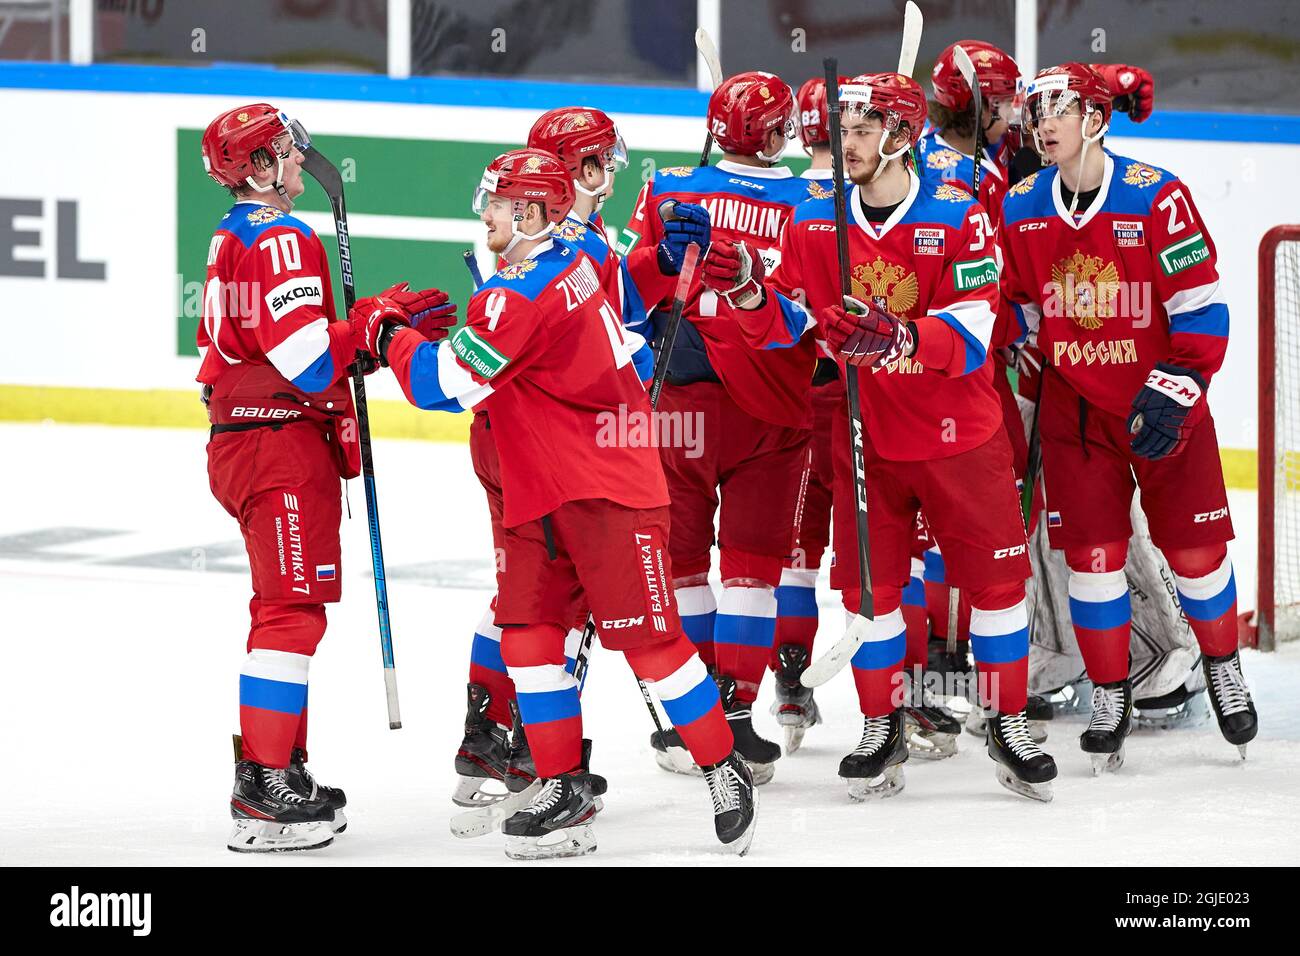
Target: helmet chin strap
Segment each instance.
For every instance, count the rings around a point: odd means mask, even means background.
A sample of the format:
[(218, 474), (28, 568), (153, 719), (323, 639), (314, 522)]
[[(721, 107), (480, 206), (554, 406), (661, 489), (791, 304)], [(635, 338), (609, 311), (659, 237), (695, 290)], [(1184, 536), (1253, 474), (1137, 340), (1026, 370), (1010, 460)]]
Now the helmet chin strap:
[(248, 185), (254, 190), (260, 193), (265, 193), (274, 190), (288, 205), (291, 210), (294, 204), (292, 199), (288, 196), (283, 184), (283, 158), (277, 156), (277, 173), (273, 183), (266, 186), (259, 185), (251, 175), (246, 178)]
[(598, 207), (603, 204), (610, 187), (611, 171), (611, 167), (605, 165), (604, 170), (604, 177), (602, 183), (594, 190), (590, 190), (586, 188), (576, 179), (573, 180), (575, 188), (578, 192), (590, 197), (596, 198), (598, 202)]
[(525, 234), (517, 228), (517, 224), (523, 217), (516, 219), (512, 218), (511, 227), (512, 238), (500, 254), (504, 259), (522, 240), (533, 241), (543, 238), (552, 232), (552, 226), (549, 222), (545, 224), (544, 228), (535, 234)]
[(1083, 179), (1084, 165), (1089, 145), (1098, 141), (1104, 135), (1109, 125), (1103, 122), (1095, 136), (1089, 137), (1086, 132), (1087, 121), (1092, 112), (1091, 110), (1085, 110), (1081, 117), (1081, 126), (1082, 142), (1076, 179), (1076, 188), (1073, 194), (1069, 208), (1068, 215), (1072, 218), (1076, 212)]
[(882, 136), (878, 143), (879, 162), (876, 169), (870, 177), (869, 182), (875, 182), (882, 174), (888, 163), (906, 155), (910, 148), (910, 143), (899, 150), (892, 153), (886, 153), (884, 147), (885, 142), (889, 135), (889, 131), (882, 131)]

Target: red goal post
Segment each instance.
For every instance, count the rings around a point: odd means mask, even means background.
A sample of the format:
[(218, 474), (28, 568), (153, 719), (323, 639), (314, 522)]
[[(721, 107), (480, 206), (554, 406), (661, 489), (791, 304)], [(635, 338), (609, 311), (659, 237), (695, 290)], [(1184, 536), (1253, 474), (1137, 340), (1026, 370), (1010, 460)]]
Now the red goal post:
[(1274, 650), (1280, 641), (1300, 637), (1300, 225), (1279, 225), (1266, 232), (1259, 246), (1258, 338), (1258, 520), (1257, 611), (1258, 645), (1261, 650)]

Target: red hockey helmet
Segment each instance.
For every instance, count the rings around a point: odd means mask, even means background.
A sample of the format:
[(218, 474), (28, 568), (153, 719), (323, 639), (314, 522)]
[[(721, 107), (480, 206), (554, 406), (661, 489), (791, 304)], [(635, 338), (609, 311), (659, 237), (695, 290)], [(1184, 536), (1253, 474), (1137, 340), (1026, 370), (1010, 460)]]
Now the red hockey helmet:
[(727, 78), (715, 89), (710, 99), (707, 114), (708, 127), (720, 147), (726, 152), (757, 157), (768, 162), (776, 162), (781, 155), (767, 156), (763, 152), (768, 133), (774, 129), (780, 129), (788, 141), (798, 133), (794, 96), (787, 85), (774, 74), (758, 71), (750, 71)]
[(1015, 98), (1019, 83), (1019, 68), (1010, 56), (992, 44), (977, 40), (962, 40), (949, 46), (939, 55), (932, 72), (931, 77), (935, 100), (942, 106), (953, 111), (965, 110), (972, 103), (971, 91), (956, 65), (954, 53), (957, 46), (962, 46), (971, 60), (982, 96), (986, 104), (995, 99)]
[(917, 82), (910, 77), (900, 73), (875, 73), (856, 76), (840, 85), (841, 108), (847, 113), (863, 115), (878, 114), (885, 129), (891, 133), (899, 131), (906, 123), (910, 149), (919, 141), (928, 113), (924, 91)]
[[(582, 107), (567, 107), (551, 110), (542, 114), (533, 125), (528, 136), (527, 146), (532, 149), (542, 150), (556, 155), (566, 167), (574, 181), (575, 189), (587, 195), (601, 197), (610, 189), (610, 175), (626, 167), (628, 162), (625, 144), (614, 122), (601, 110)], [(605, 182), (595, 191), (588, 190), (579, 183), (583, 163), (586, 158), (593, 158), (606, 172)]]
[[(1112, 105), (1112, 95), (1103, 77), (1088, 64), (1072, 62), (1041, 70), (1025, 90), (1021, 125), (1032, 134), (1035, 145), (1041, 155), (1042, 149), (1037, 130), (1037, 123), (1046, 117), (1068, 115), (1077, 106), (1081, 115), (1085, 142), (1091, 143), (1100, 139), (1108, 128)], [(1101, 116), (1101, 127), (1094, 136), (1088, 137), (1086, 131), (1087, 121), (1092, 112)]]
[(828, 123), (825, 78), (815, 77), (806, 81), (799, 89), (795, 97), (799, 114), (799, 134), (804, 146), (809, 149), (816, 146), (826, 146), (830, 139)]
[[(550, 231), (552, 225), (559, 223), (566, 217), (574, 202), (573, 180), (564, 163), (554, 154), (539, 149), (525, 148), (502, 153), (488, 165), (476, 190), (472, 207), (475, 213), (481, 215), (487, 208), (493, 196), (511, 201), (513, 238), (503, 253), (508, 252), (521, 239), (534, 240), (542, 238)], [(532, 235), (519, 231), (518, 224), (524, 220), (529, 203), (539, 203), (542, 208), (548, 226)]]
[(233, 109), (220, 114), (207, 127), (200, 142), (205, 170), (214, 181), (229, 188), (249, 186), (260, 191), (281, 187), (282, 167), (278, 169), (274, 187), (258, 187), (253, 179), (254, 167), (253, 156), (260, 150), (265, 151), (264, 161), (278, 160), (281, 164), (289, 152), (276, 147), (277, 142), (288, 133), (294, 145), (304, 149), (310, 143), (301, 125), (289, 119), (287, 115), (267, 103), (257, 103)]

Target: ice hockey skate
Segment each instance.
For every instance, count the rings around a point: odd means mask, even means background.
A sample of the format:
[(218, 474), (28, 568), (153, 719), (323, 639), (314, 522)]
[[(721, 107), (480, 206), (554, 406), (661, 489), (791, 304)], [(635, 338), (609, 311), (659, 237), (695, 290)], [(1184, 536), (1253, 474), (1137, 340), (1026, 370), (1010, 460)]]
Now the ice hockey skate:
[(322, 848), (333, 842), (335, 811), (323, 800), (312, 800), (293, 788), (286, 779), (287, 770), (270, 768), (242, 759), (236, 765), (236, 777), (230, 805), (234, 825), (227, 844), (231, 851), (255, 853), (297, 851)]
[[(1031, 694), (1027, 697), (1026, 712), (1030, 735), (1034, 742), (1040, 744), (1046, 742), (1048, 736), (1047, 722), (1054, 718), (1053, 705), (1043, 697)], [(987, 720), (982, 707), (972, 707), (966, 718), (965, 728), (968, 733), (984, 739), (987, 735)]]
[(1205, 657), (1202, 662), (1210, 700), (1222, 734), (1228, 742), (1237, 746), (1242, 760), (1246, 760), (1246, 745), (1257, 735), (1258, 723), (1256, 710), (1240, 666), (1239, 653), (1234, 650), (1231, 654), (1218, 657)]
[(735, 680), (719, 674), (716, 678), (724, 712), (735, 739), (735, 750), (749, 765), (755, 785), (763, 785), (774, 777), (774, 764), (781, 755), (781, 746), (758, 735), (752, 725), (752, 710), (750, 704), (737, 700)]
[(1091, 757), (1093, 776), (1121, 769), (1125, 758), (1125, 739), (1132, 730), (1132, 681), (1126, 680), (1094, 686), (1092, 698), (1092, 715), (1088, 726), (1080, 738), (1080, 748)]
[(1026, 711), (1013, 714), (988, 713), (987, 718), (988, 737), (987, 752), (996, 764), (996, 778), (1001, 785), (1014, 793), (1043, 802), (1050, 802), (1053, 797), (1051, 781), (1058, 775), (1054, 759), (1039, 748), (1030, 735)]
[(1134, 700), (1133, 725), (1136, 730), (1172, 730), (1199, 725), (1209, 719), (1210, 709), (1204, 687), (1192, 691), (1183, 684), (1171, 692), (1158, 697)]
[(904, 720), (909, 754), (921, 759), (938, 760), (953, 756), (957, 753), (957, 739), (961, 731), (961, 725), (950, 711), (941, 705), (922, 679), (919, 688), (912, 682), (904, 709)]
[(694, 761), (676, 729), (670, 728), (651, 733), (650, 742), (655, 754), (656, 763), (663, 769), (675, 773), (687, 775), (700, 776), (703, 772)]
[(775, 682), (776, 698), (770, 709), (771, 714), (775, 716), (785, 735), (785, 752), (788, 756), (800, 748), (806, 730), (821, 722), (820, 712), (813, 697), (814, 691), (801, 685), (799, 678), (809, 664), (810, 656), (806, 647), (796, 644), (786, 644), (778, 648), (777, 655), (779, 666)]
[(905, 787), (905, 779), (902, 766), (909, 756), (905, 732), (903, 711), (900, 707), (884, 717), (865, 717), (863, 736), (853, 751), (842, 759), (838, 775), (846, 781), (850, 798), (857, 801), (893, 796)]
[(510, 743), (505, 730), (486, 716), (491, 694), (483, 685), (471, 683), (467, 685), (467, 707), (464, 736), (454, 760), (457, 782), (451, 801), (460, 807), (473, 807), (502, 800), (509, 793), (504, 784), (510, 752)]
[(292, 752), (289, 766), (286, 771), (286, 780), (293, 789), (303, 794), (310, 800), (323, 800), (327, 806), (334, 811), (334, 819), (331, 825), (334, 834), (342, 834), (347, 828), (347, 820), (344, 812), (347, 802), (345, 794), (342, 789), (320, 784), (305, 766), (307, 758), (306, 752), (301, 748), (295, 747)]
[(752, 842), (756, 823), (758, 796), (748, 764), (733, 751), (723, 762), (702, 769), (714, 804), (715, 831), (719, 840), (736, 856), (745, 856)]
[(536, 778), (536, 770), (516, 701), (511, 701), (509, 705), (512, 716), (512, 727), (508, 755), (503, 774), (503, 778), (507, 788), (512, 793), (518, 793), (527, 788)]
[(599, 810), (599, 799), (594, 792), (589, 775), (580, 769), (541, 781), (530, 801), (503, 822), (502, 829), (506, 836), (506, 855), (512, 859), (525, 860), (553, 859), (580, 856), (595, 852), (596, 844), (590, 822)]

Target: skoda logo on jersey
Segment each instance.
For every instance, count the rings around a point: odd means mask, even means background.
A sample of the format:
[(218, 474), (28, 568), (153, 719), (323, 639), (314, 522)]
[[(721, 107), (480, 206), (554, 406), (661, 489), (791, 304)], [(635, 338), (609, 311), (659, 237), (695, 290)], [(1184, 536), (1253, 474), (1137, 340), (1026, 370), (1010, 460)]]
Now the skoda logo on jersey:
[(309, 305), (321, 306), (323, 302), (322, 285), (318, 278), (299, 278), (289, 280), (271, 290), (264, 298), (273, 321), (277, 321), (300, 306)]

